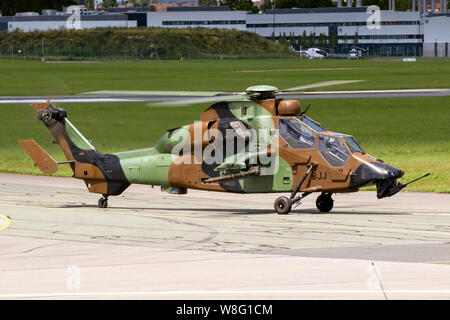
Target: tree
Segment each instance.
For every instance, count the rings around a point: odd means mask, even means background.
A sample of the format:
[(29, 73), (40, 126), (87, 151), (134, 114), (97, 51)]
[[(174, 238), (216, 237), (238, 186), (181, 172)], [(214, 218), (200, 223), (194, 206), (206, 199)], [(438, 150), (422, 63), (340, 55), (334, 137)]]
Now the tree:
[(87, 9), (90, 11), (96, 10), (95, 9), (95, 4), (94, 0), (86, 0), (85, 4)]
[(327, 46), (327, 39), (325, 34), (320, 32), (318, 41), (319, 47), (323, 47), (322, 48)]
[(329, 47), (334, 50), (337, 46), (338, 42), (338, 38), (336, 34), (337, 33), (330, 33), (329, 36)]
[(292, 7), (301, 8), (308, 8), (329, 7), (334, 7), (337, 5), (331, 0), (274, 0), (274, 7), (277, 8), (294, 8)]
[(289, 41), (290, 45), (295, 46), (296, 46), (294, 34), (293, 32), (290, 32), (289, 37)]
[(395, 3), (396, 10), (401, 11), (406, 11), (410, 9), (412, 9), (412, 1), (410, 0), (396, 0), (396, 5)]
[(300, 44), (303, 49), (307, 48), (308, 46), (308, 37), (305, 29), (302, 34)]
[(215, 0), (199, 0), (198, 3), (199, 6), (217, 6), (217, 1)]
[(316, 36), (315, 32), (311, 32), (308, 39), (308, 47), (312, 47), (316, 46)]
[(140, 0), (139, 2), (139, 6), (142, 7), (148, 7), (150, 3), (149, 4), (149, 0)]
[(357, 47), (358, 45), (359, 35), (358, 37), (358, 32), (355, 32), (355, 34), (353, 40), (353, 47)]
[(272, 0), (264, 0), (263, 4), (264, 5), (260, 6), (260, 10), (265, 13), (266, 11), (266, 10), (274, 8), (273, 7), (273, 5)]
[(250, 0), (224, 0), (220, 2), (223, 4), (221, 5), (229, 6), (230, 10), (245, 11), (250, 11), (254, 13), (258, 13), (258, 7), (254, 6), (252, 1)]
[(380, 7), (381, 10), (388, 10), (389, 8), (389, 0), (363, 0), (363, 6), (366, 6), (375, 5), (379, 7)]
[(118, 5), (117, 0), (103, 0), (102, 3), (102, 8), (106, 8), (117, 7)]
[(348, 41), (347, 34), (344, 34), (342, 41), (342, 47), (345, 49), (347, 49), (348, 45)]
[(43, 9), (50, 9), (61, 10), (65, 7), (72, 5), (76, 5), (78, 1), (72, 0), (19, 0), (0, 0), (0, 11), (2, 15), (7, 16), (12, 16), (19, 12), (36, 12), (41, 13)]
[(283, 35), (280, 31), (278, 39), (278, 44), (279, 42), (280, 46), (287, 47), (288, 45), (288, 43), (286, 39), (286, 35), (284, 32)]

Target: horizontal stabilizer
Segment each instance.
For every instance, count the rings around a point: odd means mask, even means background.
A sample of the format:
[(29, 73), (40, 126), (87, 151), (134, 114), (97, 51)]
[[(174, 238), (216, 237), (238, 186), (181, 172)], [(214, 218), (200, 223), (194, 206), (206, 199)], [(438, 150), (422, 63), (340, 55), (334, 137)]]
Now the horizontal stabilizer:
[(51, 174), (57, 171), (58, 165), (56, 161), (45, 151), (33, 140), (19, 140), (19, 143), (32, 159), (39, 168), (44, 174)]

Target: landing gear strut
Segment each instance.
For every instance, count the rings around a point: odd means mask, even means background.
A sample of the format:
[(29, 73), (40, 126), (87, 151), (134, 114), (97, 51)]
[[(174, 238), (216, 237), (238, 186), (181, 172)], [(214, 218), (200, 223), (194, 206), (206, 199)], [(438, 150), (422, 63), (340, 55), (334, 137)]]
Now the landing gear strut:
[(317, 209), (321, 212), (330, 212), (333, 207), (334, 202), (331, 196), (332, 196), (332, 193), (322, 193), (316, 200), (316, 205)]
[(101, 197), (98, 201), (98, 207), (101, 208), (107, 208), (108, 202), (108, 195), (103, 195), (103, 197)]
[(305, 197), (311, 193), (312, 192), (305, 192), (300, 195), (296, 197), (297, 194), (301, 187), (301, 186), (306, 179), (312, 169), (315, 165), (316, 164), (312, 164), (308, 169), (307, 171), (298, 184), (291, 194), (289, 198), (283, 196), (279, 197), (275, 200), (274, 207), (275, 211), (279, 214), (287, 214), (291, 211), (293, 203), (294, 204), (300, 204), (301, 199)]
[(275, 200), (274, 207), (275, 211), (279, 214), (287, 214), (291, 211), (293, 203), (299, 205), (301, 200), (305, 197), (311, 193), (309, 192), (305, 192), (295, 198), (295, 194), (289, 198), (283, 196), (279, 197)]

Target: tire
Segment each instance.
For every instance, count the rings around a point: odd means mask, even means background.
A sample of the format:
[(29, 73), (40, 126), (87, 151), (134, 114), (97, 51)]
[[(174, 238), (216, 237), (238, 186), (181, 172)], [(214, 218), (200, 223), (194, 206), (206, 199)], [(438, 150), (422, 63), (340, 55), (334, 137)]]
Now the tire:
[(317, 209), (321, 212), (329, 212), (332, 210), (334, 202), (332, 198), (331, 199), (331, 194), (327, 194), (323, 193), (316, 199), (316, 205)]
[(291, 211), (292, 205), (289, 199), (283, 196), (281, 196), (276, 199), (274, 203), (274, 207), (275, 211), (279, 214), (287, 214)]
[(105, 198), (103, 197), (99, 199), (98, 202), (98, 207), (101, 208), (107, 208), (108, 202), (109, 201)]

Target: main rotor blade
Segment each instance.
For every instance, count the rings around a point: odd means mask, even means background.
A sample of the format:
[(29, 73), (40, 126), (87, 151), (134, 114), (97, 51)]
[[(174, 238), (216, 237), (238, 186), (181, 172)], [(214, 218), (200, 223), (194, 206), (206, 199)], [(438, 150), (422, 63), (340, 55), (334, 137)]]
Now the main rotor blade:
[(183, 106), (204, 103), (218, 102), (225, 101), (235, 101), (239, 100), (248, 99), (249, 96), (245, 94), (235, 94), (231, 95), (220, 95), (212, 97), (205, 97), (185, 99), (173, 100), (168, 100), (161, 102), (157, 102), (146, 104), (149, 106), (155, 107), (164, 106)]
[(219, 94), (223, 94), (224, 92), (197, 91), (133, 91), (111, 90), (107, 90), (103, 91), (98, 91), (81, 93), (84, 95), (132, 95), (137, 96), (135, 95), (150, 96), (187, 96), (187, 97), (191, 96), (196, 97), (203, 96), (207, 97), (211, 96), (215, 96)]
[(330, 81), (322, 82), (306, 85), (280, 90), (279, 93), (283, 93), (287, 92), (303, 90), (315, 88), (331, 86), (346, 84), (351, 83), (366, 81), (367, 80), (333, 80), (335, 81)]

